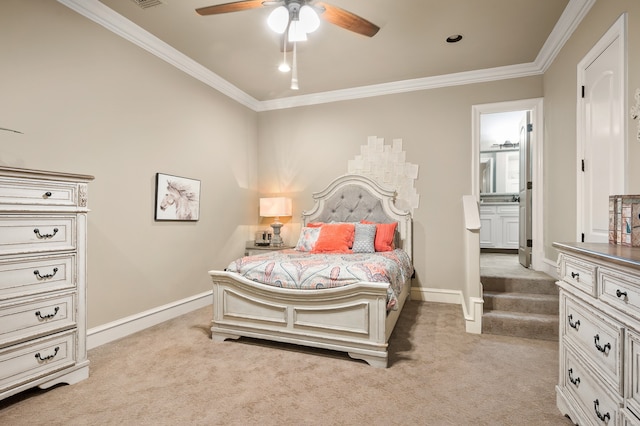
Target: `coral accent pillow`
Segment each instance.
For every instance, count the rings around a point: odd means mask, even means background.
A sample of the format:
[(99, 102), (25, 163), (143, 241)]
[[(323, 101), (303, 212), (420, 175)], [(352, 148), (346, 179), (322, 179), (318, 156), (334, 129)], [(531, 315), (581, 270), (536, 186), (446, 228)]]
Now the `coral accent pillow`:
[[(392, 223), (376, 223), (376, 233), (374, 243), (375, 248), (376, 252), (380, 252), (391, 251), (395, 249), (394, 243), (395, 233), (397, 226), (397, 222)], [(373, 224), (374, 222), (363, 220), (362, 219), (361, 223), (368, 224)]]
[(355, 224), (351, 223), (337, 223), (333, 224), (322, 224), (318, 238), (312, 251), (312, 253), (350, 253), (354, 238), (355, 228)]
[(313, 228), (319, 228), (326, 224), (322, 222), (310, 222), (306, 224), (306, 227)]

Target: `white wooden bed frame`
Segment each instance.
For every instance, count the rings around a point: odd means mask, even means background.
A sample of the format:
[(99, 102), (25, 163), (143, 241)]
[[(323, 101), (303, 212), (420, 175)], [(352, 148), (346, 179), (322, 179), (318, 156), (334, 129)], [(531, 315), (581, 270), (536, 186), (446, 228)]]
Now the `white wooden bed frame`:
[[(353, 358), (364, 360), (374, 367), (386, 368), (388, 364), (388, 341), (403, 307), (410, 294), (411, 282), (407, 283), (398, 298), (398, 310), (386, 311), (388, 283), (362, 282), (338, 288), (311, 290), (286, 289), (257, 283), (231, 272), (212, 270), (210, 274), (213, 281), (213, 317), (211, 330), (213, 342), (238, 338), (242, 336), (346, 352)], [(401, 212), (394, 206), (395, 191), (381, 186), (369, 178), (358, 175), (344, 175), (332, 181), (325, 190), (312, 194), (315, 202), (313, 209), (302, 214), (304, 225), (315, 221), (328, 222), (332, 221), (355, 222), (365, 219), (383, 223), (399, 222), (396, 245), (404, 249), (412, 259), (412, 220), (409, 212)]]

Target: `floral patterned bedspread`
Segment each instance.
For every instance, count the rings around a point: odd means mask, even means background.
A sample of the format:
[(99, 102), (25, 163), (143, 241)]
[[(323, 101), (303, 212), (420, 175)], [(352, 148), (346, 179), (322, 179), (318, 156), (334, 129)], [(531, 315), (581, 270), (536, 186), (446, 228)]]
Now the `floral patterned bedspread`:
[(303, 289), (319, 289), (346, 286), (360, 281), (389, 283), (387, 309), (397, 309), (397, 295), (401, 292), (404, 285), (410, 285), (410, 279), (413, 272), (413, 266), (407, 253), (400, 249), (386, 252), (347, 254), (335, 254), (331, 253), (315, 254), (294, 250), (284, 250), (240, 258), (229, 264), (226, 270), (237, 273), (246, 278), (253, 281), (284, 288)]

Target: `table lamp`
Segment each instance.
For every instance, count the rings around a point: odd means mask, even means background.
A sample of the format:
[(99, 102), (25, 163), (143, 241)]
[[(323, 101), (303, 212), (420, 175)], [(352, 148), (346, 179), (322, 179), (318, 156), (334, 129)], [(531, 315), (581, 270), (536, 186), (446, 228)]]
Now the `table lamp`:
[(275, 219), (271, 226), (273, 229), (273, 235), (270, 246), (279, 247), (284, 245), (283, 241), (280, 235), (280, 232), (283, 225), (279, 220), (280, 217), (291, 216), (292, 212), (292, 202), (290, 198), (280, 197), (273, 197), (269, 198), (260, 198), (260, 217), (274, 217)]

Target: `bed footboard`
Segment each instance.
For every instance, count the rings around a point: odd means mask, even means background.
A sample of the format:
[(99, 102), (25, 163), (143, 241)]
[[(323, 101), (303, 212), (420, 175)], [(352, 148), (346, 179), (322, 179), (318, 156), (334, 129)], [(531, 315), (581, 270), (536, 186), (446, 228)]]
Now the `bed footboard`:
[(217, 341), (244, 336), (346, 352), (353, 358), (364, 360), (374, 367), (387, 368), (388, 359), (387, 342), (409, 291), (408, 287), (399, 298), (400, 309), (387, 315), (386, 306), (388, 284), (365, 282), (338, 288), (315, 290), (300, 290), (279, 288), (250, 281), (234, 273), (223, 271), (209, 271), (213, 281), (213, 303), (212, 340)]

